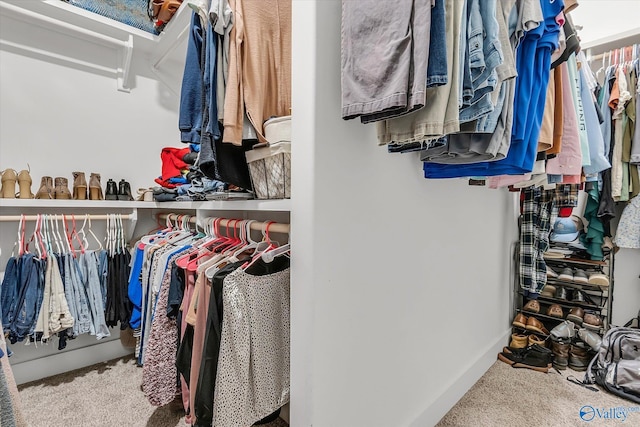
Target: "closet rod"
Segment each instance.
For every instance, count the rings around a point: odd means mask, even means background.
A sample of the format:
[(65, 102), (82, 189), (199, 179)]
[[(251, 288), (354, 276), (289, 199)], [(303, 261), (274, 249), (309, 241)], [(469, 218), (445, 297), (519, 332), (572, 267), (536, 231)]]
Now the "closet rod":
[[(273, 222), (269, 227), (269, 233), (275, 233), (290, 234), (290, 224), (279, 223)], [(251, 223), (250, 228), (257, 231), (264, 231), (268, 222), (255, 221)], [(220, 222), (220, 227), (227, 227), (228, 225), (232, 225), (236, 222), (235, 226), (238, 227), (240, 226), (240, 221), (233, 219), (227, 219), (223, 218)], [(158, 217), (159, 220), (165, 220), (169, 217), (174, 220), (180, 216), (180, 214), (159, 214)], [(193, 216), (189, 218), (189, 222), (194, 224), (197, 222), (197, 218)]]
[[(136, 214), (114, 214), (110, 215), (104, 214), (89, 214), (88, 218), (92, 220), (106, 220), (110, 217), (121, 215), (119, 216), (124, 220), (132, 220), (137, 218)], [(35, 221), (38, 219), (38, 215), (8, 215), (4, 216), (0, 216), (0, 222), (14, 222), (19, 221), (23, 218), (27, 221)], [(74, 216), (76, 220), (82, 220), (88, 215), (82, 214), (63, 214), (67, 219), (70, 219)], [(62, 214), (57, 214), (61, 218)], [(45, 214), (48, 215), (57, 215), (55, 214)]]

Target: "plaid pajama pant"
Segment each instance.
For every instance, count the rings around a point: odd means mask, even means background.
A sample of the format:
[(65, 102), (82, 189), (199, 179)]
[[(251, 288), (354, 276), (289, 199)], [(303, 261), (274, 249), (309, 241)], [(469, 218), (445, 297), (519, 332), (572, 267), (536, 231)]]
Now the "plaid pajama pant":
[(548, 250), (551, 225), (557, 215), (557, 207), (555, 203), (555, 190), (544, 190), (540, 188), (524, 188), (522, 192), (522, 212), (520, 230), (519, 265), (520, 288), (533, 293), (539, 293), (546, 284), (547, 280), (546, 271), (546, 263), (542, 254)]

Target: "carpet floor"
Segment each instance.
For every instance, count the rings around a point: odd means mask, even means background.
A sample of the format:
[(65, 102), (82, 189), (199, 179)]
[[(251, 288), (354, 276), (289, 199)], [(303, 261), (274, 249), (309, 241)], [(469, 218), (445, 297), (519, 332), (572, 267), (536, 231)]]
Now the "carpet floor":
[[(135, 427), (185, 427), (184, 411), (179, 401), (163, 407), (154, 407), (147, 400), (140, 388), (142, 377), (142, 369), (136, 366), (134, 358), (130, 356), (95, 365), (25, 384), (19, 386), (23, 412), (28, 425), (32, 427), (67, 427), (71, 426), (116, 427), (124, 426)], [(262, 427), (287, 427), (287, 423), (279, 419), (267, 424)]]
[[(554, 370), (546, 374), (524, 369), (515, 369), (504, 363), (497, 361), (485, 374), (439, 422), (438, 427), (458, 426), (462, 427), (493, 426), (545, 427), (572, 426), (610, 426), (623, 422), (622, 418), (608, 419), (605, 414), (621, 414), (621, 409), (610, 411), (609, 408), (633, 408), (625, 411), (624, 425), (640, 425), (640, 406), (603, 391), (595, 392), (566, 381), (569, 374), (581, 380), (583, 373), (566, 370), (559, 374)], [(79, 425), (101, 427), (129, 426), (168, 427), (185, 426), (183, 411), (179, 403), (158, 408), (150, 405), (140, 389), (142, 369), (136, 366), (132, 357), (125, 357), (19, 386), (24, 414), (29, 425), (33, 427), (63, 427)], [(288, 427), (285, 422), (279, 419), (264, 427)], [(361, 427), (357, 426), (331, 426), (336, 427)]]

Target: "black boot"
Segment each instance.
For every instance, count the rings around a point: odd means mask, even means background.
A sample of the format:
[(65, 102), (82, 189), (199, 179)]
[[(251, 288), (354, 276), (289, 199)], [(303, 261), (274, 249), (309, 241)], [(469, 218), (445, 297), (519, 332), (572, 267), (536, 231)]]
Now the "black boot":
[(119, 181), (119, 186), (117, 199), (123, 201), (132, 201), (134, 200), (132, 195), (131, 192), (130, 184), (122, 178), (120, 182)]
[(107, 180), (105, 195), (105, 200), (118, 200), (118, 191), (116, 183), (111, 179)]

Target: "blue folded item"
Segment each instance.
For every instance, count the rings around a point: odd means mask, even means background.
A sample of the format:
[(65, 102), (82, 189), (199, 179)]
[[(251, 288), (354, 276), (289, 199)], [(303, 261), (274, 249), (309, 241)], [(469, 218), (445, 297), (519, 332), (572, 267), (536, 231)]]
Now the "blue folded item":
[(147, 13), (148, 0), (121, 0), (115, 1), (93, 0), (66, 0), (67, 3), (125, 24), (153, 34), (158, 34), (152, 22)]

